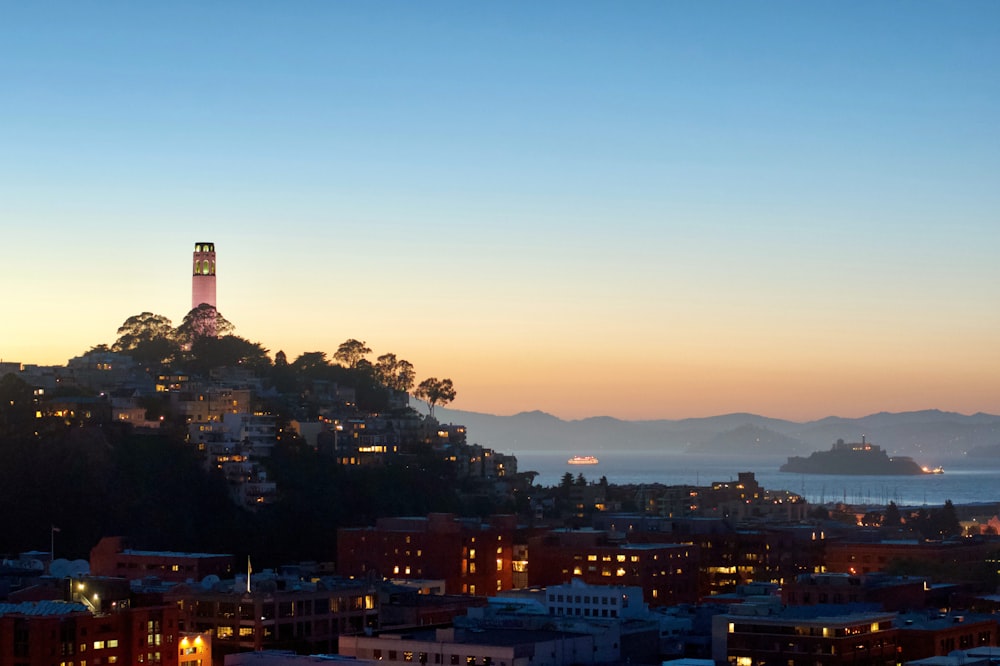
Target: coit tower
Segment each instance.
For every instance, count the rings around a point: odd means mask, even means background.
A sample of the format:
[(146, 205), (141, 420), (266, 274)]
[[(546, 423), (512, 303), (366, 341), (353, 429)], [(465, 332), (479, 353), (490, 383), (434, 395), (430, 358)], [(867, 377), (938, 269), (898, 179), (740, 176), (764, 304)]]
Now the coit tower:
[(192, 305), (192, 310), (204, 303), (216, 308), (216, 255), (213, 242), (200, 242), (195, 244), (193, 256)]

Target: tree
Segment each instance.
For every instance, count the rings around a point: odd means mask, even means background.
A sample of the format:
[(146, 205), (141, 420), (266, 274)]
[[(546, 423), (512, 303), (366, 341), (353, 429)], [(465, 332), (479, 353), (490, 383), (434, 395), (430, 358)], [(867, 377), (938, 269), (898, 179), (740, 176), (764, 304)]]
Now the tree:
[(271, 363), (267, 350), (258, 343), (251, 342), (239, 336), (233, 335), (226, 335), (221, 337), (204, 336), (196, 338), (191, 345), (192, 364), (195, 370), (204, 372), (217, 367), (244, 367), (259, 375), (270, 369)]
[(219, 313), (215, 307), (203, 302), (195, 308), (188, 312), (183, 321), (176, 331), (176, 337), (184, 344), (188, 346), (193, 345), (196, 340), (205, 337), (221, 337), (232, 333), (235, 327)]
[(893, 500), (887, 506), (883, 523), (884, 526), (897, 526), (901, 525), (901, 517), (899, 509)]
[(367, 347), (364, 341), (359, 341), (355, 339), (349, 339), (339, 345), (337, 352), (334, 355), (334, 359), (349, 368), (356, 368), (366, 355), (372, 352), (371, 348)]
[(118, 338), (111, 348), (112, 351), (128, 354), (140, 364), (151, 365), (168, 362), (176, 356), (180, 349), (171, 320), (163, 316), (149, 312), (144, 312), (127, 319), (119, 328), (117, 332)]
[(453, 401), (457, 395), (451, 379), (447, 378), (439, 380), (433, 377), (424, 380), (418, 385), (414, 393), (415, 397), (426, 402), (429, 409), (429, 414), (433, 419), (434, 413), (434, 407), (439, 404), (445, 405)]
[(30, 434), (33, 430), (35, 411), (33, 388), (11, 372), (0, 378), (0, 445), (5, 437), (12, 437)]
[(939, 539), (951, 536), (956, 536), (962, 534), (962, 528), (955, 507), (949, 498), (940, 509), (931, 512), (928, 521), (928, 528), (925, 534), (930, 538)]
[(317, 374), (329, 368), (330, 364), (326, 357), (326, 352), (317, 351), (315, 352), (306, 352), (299, 355), (292, 364), (292, 367), (296, 373), (300, 373), (313, 379), (317, 378)]
[(378, 356), (374, 369), (376, 379), (388, 388), (398, 391), (408, 392), (413, 388), (415, 377), (413, 365), (404, 359), (397, 359), (395, 354), (389, 353)]

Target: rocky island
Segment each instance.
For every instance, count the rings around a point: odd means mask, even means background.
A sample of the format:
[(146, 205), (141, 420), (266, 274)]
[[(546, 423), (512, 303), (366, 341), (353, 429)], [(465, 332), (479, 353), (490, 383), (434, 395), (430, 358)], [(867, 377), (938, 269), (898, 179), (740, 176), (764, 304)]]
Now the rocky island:
[(940, 469), (931, 470), (916, 463), (912, 458), (904, 456), (890, 457), (881, 447), (871, 444), (863, 437), (860, 443), (846, 443), (841, 439), (836, 442), (830, 450), (814, 452), (809, 457), (792, 456), (778, 470), (782, 472), (813, 474), (861, 475), (885, 476), (894, 475), (917, 475), (933, 473), (942, 473)]

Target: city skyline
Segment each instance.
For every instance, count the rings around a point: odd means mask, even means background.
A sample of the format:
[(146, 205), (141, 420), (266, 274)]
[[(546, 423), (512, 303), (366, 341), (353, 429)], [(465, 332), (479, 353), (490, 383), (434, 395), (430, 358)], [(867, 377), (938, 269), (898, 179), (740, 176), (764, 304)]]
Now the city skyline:
[(349, 337), (413, 362), (418, 377), (451, 377), (457, 390), (455, 409), (505, 414), (538, 409), (563, 417), (677, 418), (745, 411), (795, 420), (930, 408), (1000, 413), (1000, 267), (994, 256), (1000, 236), (1000, 93), (993, 81), (1000, 62), (1000, 8), (991, 3), (643, 3), (516, 3), (512, 5), (308, 3), (291, 8), (268, 5), (81, 6), (68, 3), (5, 8), (0, 34), (5, 103), (0, 107), (3, 316), (0, 320), (0, 360), (57, 365), (99, 343), (111, 344), (123, 320), (147, 310), (181, 321), (191, 300), (191, 251), (195, 242), (214, 242), (218, 255), (218, 306), (238, 334), (292, 358), (310, 350), (332, 354)]

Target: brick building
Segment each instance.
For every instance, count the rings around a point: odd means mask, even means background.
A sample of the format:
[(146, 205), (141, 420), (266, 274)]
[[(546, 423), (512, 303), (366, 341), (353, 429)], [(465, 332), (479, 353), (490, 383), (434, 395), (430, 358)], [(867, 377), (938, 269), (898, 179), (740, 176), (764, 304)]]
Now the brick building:
[(555, 530), (528, 539), (528, 570), (529, 584), (533, 586), (555, 585), (569, 582), (576, 577), (591, 585), (614, 585), (642, 588), (645, 602), (652, 606), (670, 605), (694, 602), (698, 597), (698, 548), (692, 544), (662, 543), (632, 543), (610, 540), (605, 533), (592, 530)]
[(945, 656), (957, 650), (968, 650), (981, 647), (996, 646), (998, 642), (998, 626), (995, 616), (941, 613), (930, 616), (925, 613), (912, 613), (900, 616), (898, 624), (901, 631), (901, 661), (910, 661), (935, 656)]
[(782, 586), (782, 602), (789, 606), (856, 603), (873, 603), (888, 611), (902, 611), (926, 607), (929, 587), (926, 581), (921, 578), (891, 576), (882, 574), (873, 574), (858, 576), (840, 573), (825, 573), (800, 576)]
[(515, 516), (493, 516), (488, 523), (459, 519), (455, 515), (435, 513), (424, 517), (380, 518), (373, 528), (343, 528), (338, 531), (338, 570), (339, 574), (359, 577), (368, 575), (399, 580), (419, 580), (436, 579), (445, 581), (444, 593), (455, 594), (491, 595), (513, 587), (512, 552), (516, 523)]
[(966, 539), (953, 541), (933, 542), (912, 540), (871, 542), (841, 541), (828, 543), (826, 549), (826, 567), (827, 571), (855, 574), (866, 574), (884, 570), (893, 562), (911, 562), (934, 566), (940, 569), (950, 569), (955, 573), (960, 574), (984, 563), (989, 556), (998, 550), (998, 543), (981, 540)]
[(843, 607), (798, 607), (774, 614), (734, 613), (716, 615), (712, 621), (712, 655), (715, 663), (733, 666), (836, 666), (846, 664), (896, 666), (901, 640), (895, 613), (852, 611)]
[(132, 580), (152, 576), (171, 582), (199, 581), (209, 575), (227, 576), (232, 574), (232, 556), (227, 554), (186, 553), (182, 552), (134, 550), (126, 547), (126, 540), (122, 537), (105, 537), (90, 551), (90, 568), (93, 576), (121, 577)]
[(176, 608), (168, 606), (128, 608), (94, 612), (91, 606), (76, 602), (44, 601), (13, 604), (0, 604), (0, 664), (24, 666), (53, 666), (119, 664), (124, 665), (141, 663), (147, 666), (179, 666), (179, 632)]
[(245, 581), (222, 581), (206, 588), (202, 585), (176, 585), (163, 595), (166, 602), (173, 603), (179, 615), (179, 625), (185, 632), (207, 632), (213, 636), (212, 652), (220, 664), (225, 655), (247, 650), (288, 649), (305, 652), (322, 653), (335, 651), (339, 635), (364, 632), (378, 626), (378, 598), (374, 587), (360, 582), (329, 578), (322, 578), (316, 583), (263, 576), (254, 578), (250, 593), (246, 590)]

